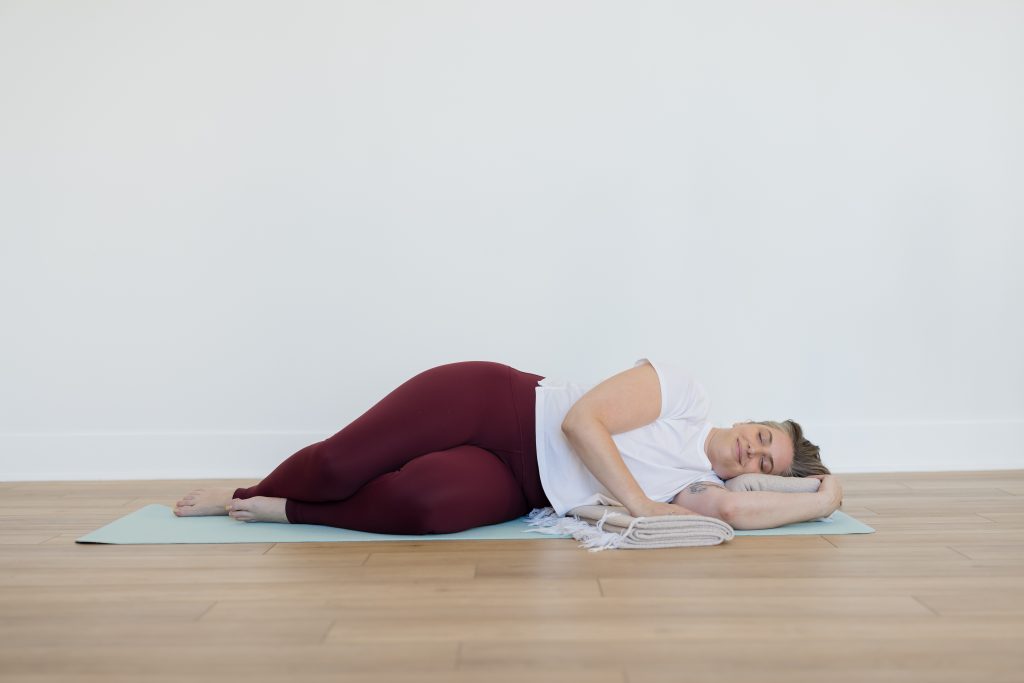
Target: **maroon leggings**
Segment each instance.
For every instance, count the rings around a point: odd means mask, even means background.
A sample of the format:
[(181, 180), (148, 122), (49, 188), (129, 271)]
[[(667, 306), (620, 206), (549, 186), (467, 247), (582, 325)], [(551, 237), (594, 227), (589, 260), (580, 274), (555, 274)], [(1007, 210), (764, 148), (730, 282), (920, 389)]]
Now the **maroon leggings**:
[(335, 435), (305, 447), (289, 457), (256, 486), (236, 489), (234, 499), (261, 496), (286, 498), (286, 515), (290, 523), (325, 525), (378, 533), (405, 534), (450, 533), (520, 518), (533, 508), (550, 506), (539, 479), (535, 443), (535, 388), (542, 376), (519, 371), (503, 364), (485, 361), (468, 361), (442, 365), (425, 371), (408, 380)]

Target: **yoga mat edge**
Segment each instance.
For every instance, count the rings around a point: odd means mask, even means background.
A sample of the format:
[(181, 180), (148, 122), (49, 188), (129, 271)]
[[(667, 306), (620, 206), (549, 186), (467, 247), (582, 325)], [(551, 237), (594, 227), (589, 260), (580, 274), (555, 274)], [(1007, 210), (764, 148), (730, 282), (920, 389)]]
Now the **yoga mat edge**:
[[(177, 517), (169, 507), (152, 503), (77, 539), (76, 544), (202, 544), (225, 543), (288, 543), (311, 542), (472, 540), (528, 540), (548, 538), (573, 538), (569, 535), (553, 535), (534, 533), (524, 517), (506, 522), (450, 534), (406, 535), (378, 534), (318, 525), (284, 524), (238, 521), (226, 516)], [(735, 536), (774, 535), (832, 535), (862, 533), (874, 533), (874, 529), (837, 510), (830, 518), (824, 521), (803, 522), (773, 529), (757, 530), (736, 530)]]

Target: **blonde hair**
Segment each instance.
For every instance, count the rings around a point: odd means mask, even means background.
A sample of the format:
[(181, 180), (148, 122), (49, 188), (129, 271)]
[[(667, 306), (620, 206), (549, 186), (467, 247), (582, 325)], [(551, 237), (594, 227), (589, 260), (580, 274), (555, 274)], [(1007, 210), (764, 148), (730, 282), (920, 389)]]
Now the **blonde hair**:
[(793, 420), (787, 420), (781, 423), (773, 421), (748, 421), (747, 424), (758, 424), (781, 430), (788, 434), (794, 445), (794, 456), (792, 465), (788, 471), (780, 476), (803, 477), (814, 475), (826, 475), (831, 474), (830, 470), (823, 464), (820, 458), (820, 447), (812, 443), (804, 437), (801, 426)]

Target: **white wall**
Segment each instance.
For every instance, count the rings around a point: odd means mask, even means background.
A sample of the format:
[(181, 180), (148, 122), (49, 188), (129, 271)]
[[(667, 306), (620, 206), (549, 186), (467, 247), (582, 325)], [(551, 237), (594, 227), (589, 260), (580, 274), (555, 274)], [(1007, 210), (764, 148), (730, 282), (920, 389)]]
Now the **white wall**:
[(494, 360), (539, 374), (596, 382), (651, 354), (689, 367), (711, 392), (716, 425), (747, 419), (798, 419), (836, 472), (1024, 468), (1024, 268), (1024, 3), (990, 1), (685, 2), (523, 1), (178, 2), (0, 0), (0, 479), (261, 477), (287, 455), (340, 429), (404, 380), (429, 367), (454, 360)]

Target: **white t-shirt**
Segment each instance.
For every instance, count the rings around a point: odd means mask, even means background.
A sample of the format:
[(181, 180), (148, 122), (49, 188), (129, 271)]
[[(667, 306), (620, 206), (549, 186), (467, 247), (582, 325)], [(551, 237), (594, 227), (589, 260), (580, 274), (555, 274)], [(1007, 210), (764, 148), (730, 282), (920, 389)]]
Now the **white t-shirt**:
[[(703, 386), (680, 368), (670, 363), (641, 358), (633, 366), (648, 362), (655, 368), (660, 382), (662, 404), (661, 415), (649, 425), (611, 436), (628, 469), (649, 498), (661, 502), (668, 502), (686, 486), (699, 481), (707, 481), (720, 485), (725, 484), (714, 472), (703, 447), (712, 425), (708, 420), (710, 401)], [(540, 480), (556, 514), (561, 516), (576, 506), (599, 504), (619, 505), (611, 493), (589, 470), (573, 449), (560, 427), (571, 406), (592, 387), (545, 377), (536, 387), (536, 442)]]

